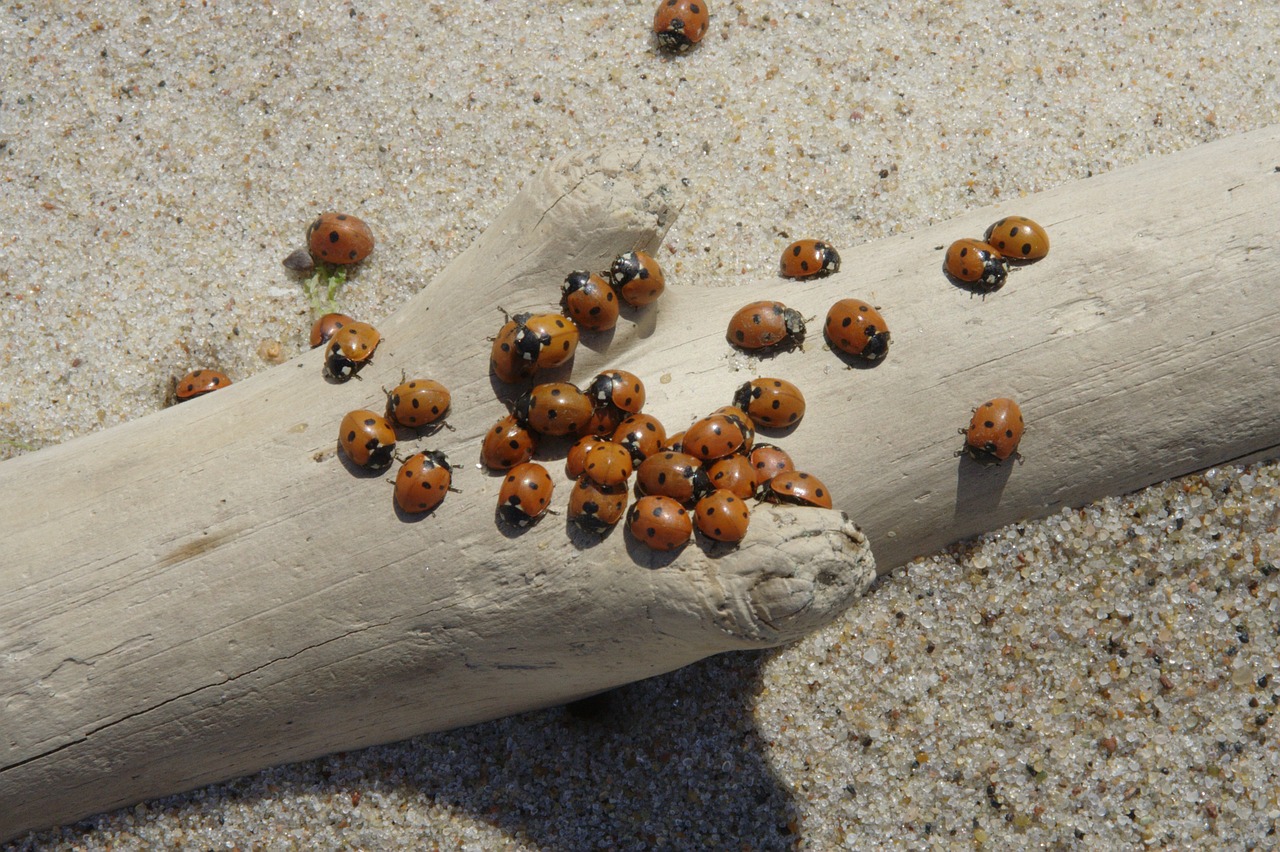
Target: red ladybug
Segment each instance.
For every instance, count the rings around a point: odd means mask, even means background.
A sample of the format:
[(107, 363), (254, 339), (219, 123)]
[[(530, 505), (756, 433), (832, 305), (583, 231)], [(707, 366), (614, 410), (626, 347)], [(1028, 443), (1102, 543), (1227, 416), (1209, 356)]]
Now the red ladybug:
[(394, 493), (395, 501), (402, 511), (413, 514), (429, 512), (441, 503), (451, 488), (452, 469), (445, 455), (438, 451), (425, 451), (410, 456), (402, 465), (397, 474)]
[(216, 370), (206, 369), (201, 369), (190, 372), (177, 381), (174, 389), (174, 393), (178, 402), (182, 402), (227, 386), (232, 385), (232, 380), (224, 373)]
[(669, 551), (677, 549), (687, 543), (692, 534), (692, 522), (687, 511), (675, 500), (668, 497), (650, 495), (642, 497), (633, 504), (627, 515), (628, 528), (635, 539), (658, 551)]
[(346, 324), (332, 336), (325, 351), (324, 373), (339, 382), (345, 382), (357, 373), (370, 361), (380, 342), (380, 333), (372, 326), (362, 322), (351, 322)]
[(612, 436), (613, 440), (626, 447), (637, 464), (642, 463), (644, 459), (658, 451), (666, 439), (666, 430), (662, 423), (651, 415), (642, 412), (628, 416), (619, 426)]
[(510, 384), (519, 383), (532, 377), (537, 369), (536, 357), (526, 360), (516, 346), (516, 336), (520, 328), (514, 320), (508, 320), (494, 339), (491, 349), (490, 367), (495, 376), (501, 381)]
[(755, 481), (758, 488), (778, 474), (787, 471), (793, 471), (795, 467), (790, 455), (777, 446), (769, 444), (756, 444), (748, 456), (755, 473)]
[(718, 460), (711, 464), (708, 471), (711, 484), (714, 489), (727, 490), (745, 500), (755, 496), (757, 490), (755, 469), (748, 456), (735, 454)]
[(1007, 278), (1009, 267), (999, 251), (989, 244), (981, 241), (965, 238), (953, 242), (946, 251), (944, 266), (946, 273), (961, 282), (972, 285), (983, 291), (993, 291), (1002, 286)]
[(602, 486), (610, 487), (625, 486), (633, 471), (633, 460), (628, 450), (620, 444), (612, 441), (601, 441), (585, 454), (582, 474)]
[(830, 493), (818, 478), (805, 472), (788, 471), (777, 475), (761, 488), (761, 499), (768, 502), (792, 504), (825, 508), (833, 508)]
[(533, 462), (528, 462), (511, 469), (504, 479), (499, 492), (498, 511), (501, 518), (512, 526), (525, 527), (542, 517), (549, 506), (555, 483), (543, 466)]
[(969, 427), (962, 431), (965, 435), (964, 451), (977, 461), (989, 463), (998, 463), (1016, 454), (1019, 443), (1025, 428), (1021, 409), (1014, 400), (1006, 398), (995, 398), (984, 403), (974, 410)]
[(576, 442), (569, 450), (566, 458), (565, 471), (568, 479), (575, 481), (583, 475), (585, 469), (586, 455), (596, 447), (609, 440), (609, 438), (595, 435), (585, 435)]
[(351, 411), (345, 415), (340, 425), (339, 442), (346, 455), (356, 465), (372, 469), (381, 469), (391, 465), (396, 444), (396, 435), (390, 423), (380, 415), (372, 411), (360, 409)]
[(512, 317), (517, 326), (514, 340), (516, 349), (523, 361), (535, 363), (538, 368), (546, 369), (561, 365), (573, 356), (579, 341), (579, 330), (572, 320), (561, 314), (535, 314), (523, 313)]
[(481, 463), (490, 470), (506, 470), (530, 460), (537, 449), (538, 443), (537, 436), (519, 423), (513, 415), (508, 414), (502, 418), (486, 434), (482, 442)]
[(782, 277), (799, 279), (824, 277), (840, 270), (840, 257), (835, 248), (826, 242), (810, 239), (803, 239), (793, 243), (784, 250), (780, 264), (780, 273)]
[(684, 451), (706, 462), (728, 456), (741, 451), (745, 443), (745, 437), (739, 423), (723, 415), (712, 415), (695, 422), (686, 431), (682, 443)]
[(646, 398), (645, 387), (639, 378), (633, 374), (622, 370), (610, 370), (598, 374), (587, 387), (585, 391), (597, 407), (604, 405), (612, 405), (627, 413), (637, 413), (641, 411)]
[(882, 316), (876, 308), (858, 299), (843, 299), (838, 301), (829, 309), (824, 326), (824, 334), (832, 347), (848, 354), (858, 356), (871, 361), (878, 361), (886, 356), (891, 340), (891, 335)]
[(625, 485), (609, 487), (603, 486), (585, 476), (578, 479), (570, 493), (567, 515), (569, 520), (591, 532), (601, 533), (618, 523), (624, 516), (628, 501), (628, 490)]
[(748, 304), (735, 313), (730, 321), (726, 336), (729, 342), (735, 346), (748, 351), (772, 351), (792, 348), (803, 343), (806, 330), (804, 320), (798, 312), (776, 301), (761, 301)]
[(356, 322), (352, 318), (340, 313), (328, 313), (316, 320), (311, 329), (309, 340), (311, 348), (319, 347), (330, 340), (333, 335), (346, 324)]
[(584, 271), (574, 271), (566, 277), (562, 290), (562, 303), (568, 316), (581, 327), (593, 331), (603, 331), (614, 328), (619, 316), (619, 302), (611, 286), (601, 275)]
[(746, 536), (750, 519), (750, 511), (745, 500), (727, 490), (716, 490), (697, 502), (693, 513), (696, 526), (702, 534), (717, 541), (735, 543), (740, 541)]
[(615, 259), (610, 270), (611, 278), (622, 299), (633, 307), (643, 307), (657, 300), (665, 290), (665, 276), (656, 259), (645, 251), (634, 251), (621, 255)]
[(637, 467), (637, 492), (644, 495), (667, 496), (689, 506), (713, 490), (709, 477), (700, 460), (693, 456), (677, 451), (662, 451), (649, 456)]
[(537, 385), (517, 398), (513, 412), (518, 422), (540, 434), (557, 436), (582, 434), (592, 415), (592, 407), (587, 397), (575, 386), (566, 382), (551, 382)]
[(986, 231), (983, 239), (1006, 258), (1028, 261), (1038, 260), (1046, 256), (1049, 250), (1049, 238), (1044, 228), (1032, 220), (1021, 216), (1010, 216), (1001, 219), (991, 225)]
[(736, 425), (742, 432), (744, 439), (740, 452), (748, 453), (754, 443), (755, 431), (755, 425), (752, 417), (743, 409), (734, 405), (726, 405), (715, 409), (710, 416), (721, 416), (726, 418)]
[(308, 248), (313, 257), (324, 262), (340, 265), (354, 264), (365, 258), (374, 248), (374, 237), (368, 225), (355, 216), (334, 212), (325, 212), (313, 221), (307, 230)]
[(444, 416), (451, 404), (450, 392), (440, 383), (429, 379), (413, 379), (399, 385), (388, 394), (386, 417), (398, 425), (414, 428), (434, 423)]
[(654, 18), (653, 30), (661, 47), (666, 50), (674, 52), (685, 52), (702, 39), (706, 32), (709, 22), (709, 16), (705, 0), (661, 0)]
[(765, 377), (755, 379), (742, 385), (735, 394), (734, 403), (738, 408), (746, 410), (752, 420), (766, 427), (778, 429), (792, 426), (800, 422), (805, 412), (805, 400), (797, 385), (782, 379)]

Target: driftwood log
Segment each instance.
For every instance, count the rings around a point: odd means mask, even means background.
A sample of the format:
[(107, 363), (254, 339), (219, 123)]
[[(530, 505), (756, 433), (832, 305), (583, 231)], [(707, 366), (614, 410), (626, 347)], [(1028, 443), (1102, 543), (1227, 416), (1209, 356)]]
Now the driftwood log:
[[(741, 549), (687, 547), (675, 558), (658, 558), (618, 531), (597, 543), (569, 534), (562, 515), (518, 535), (503, 535), (493, 520), (498, 480), (474, 468), (481, 435), (504, 410), (487, 372), (488, 340), (507, 311), (549, 307), (567, 270), (603, 267), (620, 249), (657, 247), (675, 212), (653, 154), (616, 153), (561, 162), (533, 181), (469, 250), (380, 326), (385, 342), (361, 380), (335, 386), (322, 380), (318, 350), (205, 398), (0, 465), (0, 487), (10, 498), (0, 528), (0, 837), (284, 762), (447, 728), (580, 697), (727, 650), (778, 645), (832, 619), (867, 587), (876, 569), (856, 522), (874, 544), (880, 572), (971, 534), (1216, 464), (1276, 455), (1280, 447), (1280, 129), (1270, 128), (1140, 164), (875, 244), (843, 249), (843, 271), (815, 284), (772, 279), (697, 291), (673, 282), (657, 307), (629, 316), (607, 340), (586, 338), (565, 378), (582, 380), (611, 365), (632, 370), (648, 383), (651, 410), (674, 430), (721, 403), (751, 375), (777, 375), (799, 384), (810, 402), (804, 423), (777, 441), (832, 487), (839, 511), (759, 508)], [(453, 430), (416, 443), (445, 450), (457, 465), (454, 494), (431, 516), (411, 522), (394, 512), (386, 476), (356, 476), (335, 453), (336, 426), (347, 409), (376, 406), (403, 371), (438, 378), (454, 392)], [(941, 273), (942, 247), (1011, 212), (1037, 218), (1053, 238), (1049, 258), (1013, 272), (1005, 288), (982, 299), (950, 284)], [(756, 363), (726, 346), (723, 327), (739, 305), (774, 297), (816, 318), (806, 348)], [(880, 306), (894, 333), (889, 358), (874, 368), (852, 369), (823, 346), (819, 325), (830, 303), (854, 295)], [(1017, 397), (1029, 422), (1020, 463), (986, 468), (954, 454), (972, 406), (1000, 394)]]

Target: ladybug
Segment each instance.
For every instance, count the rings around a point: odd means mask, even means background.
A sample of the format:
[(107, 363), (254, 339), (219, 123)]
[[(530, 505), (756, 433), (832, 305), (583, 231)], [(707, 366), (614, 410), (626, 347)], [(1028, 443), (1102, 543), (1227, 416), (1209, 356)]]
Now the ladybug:
[(708, 27), (709, 17), (705, 0), (662, 0), (655, 15), (653, 29), (662, 48), (674, 52), (685, 52), (702, 39)]
[(758, 444), (751, 451), (748, 457), (755, 472), (755, 481), (758, 488), (781, 472), (796, 470), (789, 454), (777, 446), (770, 444)]
[(775, 301), (761, 301), (748, 304), (734, 314), (728, 326), (727, 339), (734, 346), (751, 351), (769, 351), (793, 348), (802, 344), (805, 336), (805, 323), (799, 312)]
[(699, 500), (694, 510), (694, 520), (699, 531), (706, 536), (717, 541), (735, 543), (741, 541), (746, 535), (750, 519), (750, 511), (745, 500), (727, 490), (718, 489)]
[(639, 378), (633, 374), (622, 370), (610, 370), (598, 374), (587, 387), (585, 391), (595, 406), (612, 405), (626, 412), (634, 414), (641, 411), (646, 398), (645, 387)]
[(559, 436), (582, 433), (592, 414), (592, 407), (588, 398), (574, 385), (564, 382), (551, 382), (537, 385), (522, 394), (515, 403), (514, 412), (517, 422), (543, 435)]
[(713, 489), (727, 490), (744, 499), (748, 499), (755, 496), (757, 490), (756, 471), (748, 456), (735, 454), (715, 461), (708, 470), (709, 479)]
[(361, 409), (347, 412), (340, 425), (339, 442), (346, 455), (356, 465), (376, 470), (391, 465), (396, 444), (396, 437), (393, 427), (384, 417), (372, 411)]
[(644, 459), (658, 451), (666, 439), (666, 429), (654, 416), (644, 413), (638, 413), (629, 416), (622, 422), (612, 436), (614, 441), (627, 448), (636, 464), (642, 463)]
[(870, 361), (882, 360), (887, 353), (892, 338), (883, 317), (876, 308), (860, 300), (851, 298), (837, 301), (828, 311), (824, 327), (824, 334), (832, 347), (850, 355), (859, 356)]
[(232, 380), (224, 373), (216, 370), (206, 369), (198, 369), (187, 374), (177, 381), (174, 389), (174, 393), (178, 402), (185, 401), (232, 384)]
[(742, 385), (734, 395), (734, 404), (740, 409), (745, 409), (752, 420), (764, 426), (777, 429), (793, 426), (803, 418), (805, 411), (805, 400), (797, 386), (786, 380), (771, 377), (755, 379)]
[(526, 462), (511, 469), (504, 479), (499, 492), (498, 513), (502, 519), (513, 526), (525, 527), (539, 519), (547, 511), (554, 488), (554, 483), (544, 466), (533, 462)]
[(334, 333), (326, 348), (324, 370), (326, 375), (340, 382), (345, 382), (360, 371), (362, 367), (370, 361), (381, 339), (378, 331), (372, 326), (362, 322), (349, 322)]
[(739, 423), (722, 414), (706, 417), (693, 423), (686, 431), (682, 444), (684, 451), (704, 461), (714, 460), (739, 452), (744, 446), (745, 436)]
[(683, 439), (685, 432), (683, 430), (668, 436), (659, 446), (659, 449), (663, 451), (670, 451), (683, 452)]
[(450, 407), (451, 399), (449, 391), (438, 382), (428, 379), (414, 379), (403, 383), (388, 393), (386, 417), (400, 426), (415, 428), (433, 423), (442, 418)]
[(1046, 256), (1049, 250), (1049, 238), (1044, 228), (1032, 220), (1021, 216), (1010, 216), (993, 223), (986, 231), (983, 239), (1006, 258), (1028, 261), (1038, 260)]
[(763, 485), (761, 492), (761, 499), (772, 503), (787, 503), (825, 508), (832, 508), (832, 500), (829, 492), (820, 480), (808, 473), (793, 471), (788, 471), (777, 475)]
[(995, 398), (984, 403), (974, 410), (969, 427), (961, 431), (965, 436), (965, 446), (961, 452), (966, 452), (975, 460), (986, 463), (998, 463), (1016, 454), (1025, 426), (1020, 408), (1014, 400), (1006, 398)]
[(340, 313), (329, 313), (320, 317), (312, 326), (309, 340), (311, 348), (319, 347), (330, 340), (333, 335), (345, 325), (356, 321), (350, 317)]
[(649, 456), (637, 468), (637, 492), (644, 495), (666, 496), (685, 504), (691, 505), (714, 489), (700, 459), (679, 451), (665, 451)]
[(561, 365), (571, 358), (579, 341), (579, 330), (572, 320), (561, 314), (539, 314), (521, 313), (512, 318), (517, 327), (514, 339), (516, 350), (523, 361), (535, 363), (538, 368), (551, 368)]
[(584, 476), (577, 480), (570, 494), (567, 514), (569, 519), (590, 532), (601, 533), (618, 523), (624, 516), (628, 501), (628, 491), (625, 485), (606, 487)]
[(625, 486), (633, 471), (633, 460), (628, 450), (620, 444), (612, 441), (601, 441), (585, 454), (582, 474), (603, 487)]
[(677, 549), (687, 543), (692, 534), (692, 522), (685, 508), (677, 501), (669, 497), (650, 495), (639, 498), (632, 506), (627, 515), (628, 528), (635, 539), (658, 551), (669, 551)]
[(309, 250), (313, 257), (325, 262), (340, 265), (354, 264), (367, 257), (374, 247), (374, 237), (368, 225), (355, 216), (334, 212), (325, 212), (313, 221), (306, 231)]
[(755, 431), (755, 425), (751, 416), (741, 408), (734, 405), (727, 405), (716, 408), (710, 416), (722, 416), (734, 423), (742, 431), (744, 439), (740, 452), (747, 453), (754, 443)]
[(527, 360), (522, 357), (516, 347), (516, 336), (520, 328), (514, 320), (508, 320), (502, 327), (493, 342), (491, 349), (490, 367), (495, 376), (504, 383), (513, 384), (529, 379), (533, 376), (537, 368), (536, 360)]
[(793, 243), (784, 250), (780, 264), (780, 273), (782, 277), (800, 279), (824, 277), (840, 270), (840, 256), (834, 247), (825, 242), (811, 239), (803, 239)]
[(562, 288), (562, 304), (566, 313), (578, 326), (593, 331), (603, 331), (614, 328), (619, 316), (619, 302), (611, 286), (601, 275), (584, 271), (574, 271), (567, 276)]
[(565, 469), (567, 478), (575, 481), (584, 474), (586, 457), (589, 452), (610, 439), (594, 435), (586, 435), (578, 440), (569, 450), (566, 458)]
[(996, 290), (1004, 284), (1009, 270), (1008, 264), (994, 247), (987, 243), (972, 239), (965, 238), (953, 242), (946, 251), (944, 266), (946, 273), (955, 279), (964, 283), (974, 285), (982, 291)]
[(394, 493), (395, 502), (405, 513), (422, 513), (429, 512), (441, 503), (451, 488), (452, 469), (445, 455), (438, 451), (427, 451), (414, 454), (403, 463), (397, 474)]
[(656, 259), (645, 251), (633, 251), (616, 257), (611, 266), (610, 276), (622, 299), (633, 307), (643, 307), (657, 300), (665, 289), (665, 277)]
[(490, 470), (506, 470), (528, 461), (533, 457), (538, 445), (537, 436), (519, 424), (513, 415), (508, 414), (499, 420), (486, 434), (482, 442), (481, 463)]

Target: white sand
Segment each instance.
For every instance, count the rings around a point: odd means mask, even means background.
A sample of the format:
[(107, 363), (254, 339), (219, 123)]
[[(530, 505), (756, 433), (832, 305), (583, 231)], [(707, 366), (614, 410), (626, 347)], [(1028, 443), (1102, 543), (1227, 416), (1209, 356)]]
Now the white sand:
[[(0, 11), (0, 325), (9, 337), (0, 372), (0, 454), (12, 455), (141, 416), (160, 407), (169, 376), (210, 365), (241, 378), (303, 348), (310, 310), (281, 262), (317, 210), (337, 207), (364, 217), (378, 231), (379, 248), (341, 295), (341, 307), (360, 317), (385, 315), (479, 234), (527, 176), (564, 150), (642, 138), (690, 183), (689, 201), (669, 238), (668, 274), (683, 283), (718, 287), (772, 273), (780, 247), (803, 235), (852, 246), (988, 204), (1079, 178), (1280, 120), (1280, 4), (1178, 2), (736, 3), (717, 2), (708, 40), (675, 60), (654, 53), (650, 3), (147, 3), (107, 0), (93, 4), (19, 3)], [(1280, 756), (1273, 718), (1280, 696), (1280, 465), (1214, 471), (998, 533), (899, 571), (836, 625), (775, 655), (732, 655), (619, 691), (576, 714), (554, 710), (275, 770), (29, 837), (15, 848), (515, 848), (955, 848), (1275, 847), (1280, 844)]]

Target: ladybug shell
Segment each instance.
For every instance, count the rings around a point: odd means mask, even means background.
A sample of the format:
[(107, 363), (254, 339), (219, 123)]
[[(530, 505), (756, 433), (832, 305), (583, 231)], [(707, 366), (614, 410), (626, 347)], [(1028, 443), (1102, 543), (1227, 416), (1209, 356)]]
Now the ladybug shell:
[(793, 347), (802, 344), (805, 334), (805, 323), (799, 313), (777, 301), (761, 301), (748, 304), (735, 313), (730, 321), (726, 337), (731, 344), (745, 350), (769, 350)]
[(860, 300), (851, 298), (838, 301), (829, 309), (824, 326), (824, 334), (832, 347), (848, 354), (865, 358), (873, 361), (882, 359), (888, 352), (891, 336), (883, 317), (876, 308)]
[(594, 435), (586, 435), (578, 440), (569, 450), (566, 458), (565, 469), (567, 478), (575, 481), (584, 474), (586, 457), (589, 452), (610, 439)]
[(311, 329), (309, 341), (311, 348), (316, 348), (329, 341), (334, 334), (345, 325), (356, 321), (349, 316), (339, 313), (328, 313), (316, 320)]
[(804, 239), (793, 243), (784, 250), (780, 264), (780, 273), (782, 277), (799, 279), (824, 277), (839, 270), (840, 264), (840, 256), (834, 247), (822, 241), (810, 239)]
[(514, 320), (509, 320), (501, 328), (491, 347), (490, 367), (495, 376), (504, 383), (514, 384), (531, 378), (537, 369), (536, 359), (525, 360), (516, 348), (516, 337), (519, 327)]
[(684, 451), (704, 461), (708, 461), (725, 457), (742, 450), (745, 442), (745, 436), (742, 429), (738, 423), (723, 415), (712, 415), (695, 422), (686, 430), (682, 444)]
[(745, 409), (754, 422), (769, 428), (785, 428), (795, 425), (803, 418), (806, 406), (804, 398), (797, 386), (786, 380), (769, 377), (755, 379), (741, 386), (735, 394), (734, 403), (738, 408)]
[(718, 408), (711, 412), (711, 416), (723, 416), (739, 427), (744, 437), (744, 442), (741, 451), (745, 453), (749, 451), (754, 442), (755, 432), (755, 423), (749, 414), (743, 409), (735, 405), (726, 405)]
[(610, 272), (612, 281), (622, 299), (633, 307), (643, 307), (657, 300), (665, 290), (665, 276), (656, 259), (645, 251), (634, 251), (619, 256), (612, 264)]
[(578, 326), (593, 331), (602, 331), (614, 328), (619, 316), (619, 302), (610, 284), (599, 274), (576, 270), (568, 275), (563, 286), (562, 304), (566, 313)]
[(627, 515), (628, 528), (635, 539), (658, 551), (672, 551), (686, 544), (692, 535), (692, 521), (684, 507), (677, 501), (669, 497), (649, 495), (640, 498), (631, 508)]
[(583, 466), (583, 475), (602, 486), (609, 487), (625, 486), (633, 471), (633, 461), (629, 451), (620, 444), (610, 441), (603, 441), (596, 445), (585, 454)]
[(674, 52), (684, 52), (702, 39), (708, 27), (709, 17), (705, 0), (662, 0), (655, 15), (653, 30), (662, 48)]
[(987, 243), (972, 239), (965, 238), (953, 242), (947, 249), (944, 262), (945, 271), (954, 278), (964, 283), (972, 284), (985, 291), (998, 289), (1005, 282), (1008, 272), (1008, 264), (994, 247)]
[(713, 489), (727, 490), (743, 499), (754, 497), (757, 491), (755, 469), (747, 455), (734, 455), (716, 461), (710, 466), (708, 473)]
[(177, 400), (181, 402), (213, 391), (232, 384), (232, 380), (224, 373), (216, 370), (206, 369), (199, 369), (185, 375), (177, 381), (174, 392)]
[(482, 442), (481, 463), (490, 470), (506, 470), (530, 460), (538, 446), (537, 436), (518, 423), (513, 415), (508, 414), (499, 420), (486, 434)]
[(437, 451), (428, 451), (415, 454), (406, 460), (399, 469), (395, 482), (394, 499), (401, 510), (407, 513), (422, 513), (431, 511), (443, 501), (451, 486), (452, 478), (452, 469), (444, 454)]
[(649, 456), (637, 468), (637, 490), (639, 494), (669, 497), (689, 506), (713, 489), (707, 473), (703, 468), (701, 460), (691, 455), (676, 451), (662, 451)]
[(627, 413), (637, 413), (641, 411), (646, 398), (645, 387), (639, 378), (632, 373), (620, 370), (610, 370), (598, 374), (588, 386), (585, 391), (595, 406), (612, 405)]
[(441, 419), (450, 407), (451, 399), (449, 391), (438, 382), (428, 379), (413, 379), (399, 385), (388, 394), (387, 411), (387, 418), (399, 425), (412, 428), (429, 424)]
[(980, 461), (1003, 461), (1015, 453), (1025, 428), (1022, 414), (1017, 402), (1007, 398), (996, 398), (984, 403), (974, 410), (969, 427), (965, 432), (966, 449), (973, 458)]
[(325, 351), (325, 373), (338, 381), (346, 381), (358, 372), (372, 357), (380, 341), (380, 334), (374, 327), (362, 322), (350, 322), (337, 330), (330, 340)]
[(642, 463), (644, 459), (658, 451), (666, 439), (666, 430), (662, 423), (650, 414), (638, 413), (627, 417), (614, 432), (613, 439), (628, 449), (637, 464)]
[(600, 533), (618, 523), (624, 516), (628, 501), (628, 491), (625, 485), (609, 487), (603, 486), (585, 476), (578, 479), (570, 493), (567, 515), (569, 520), (590, 531)]
[(514, 413), (518, 422), (543, 435), (561, 436), (581, 434), (592, 416), (592, 408), (589, 400), (576, 386), (562, 381), (537, 385), (519, 397), (515, 405)]
[(579, 341), (579, 332), (575, 323), (563, 314), (521, 314), (513, 318), (516, 323), (515, 346), (522, 359), (535, 362), (537, 367), (545, 369), (561, 365), (573, 356)]
[(777, 446), (769, 444), (758, 444), (750, 452), (749, 459), (755, 472), (756, 486), (761, 486), (780, 473), (794, 470), (795, 466), (789, 454)]
[(699, 500), (694, 510), (694, 521), (699, 531), (709, 538), (723, 542), (739, 542), (746, 536), (750, 518), (750, 511), (746, 501), (730, 491), (718, 489)]
[(1043, 258), (1049, 252), (1049, 239), (1045, 229), (1032, 220), (1021, 216), (1010, 216), (1001, 219), (990, 226), (984, 234), (984, 241), (991, 245), (1004, 257), (1018, 260), (1033, 261)]
[(396, 444), (396, 437), (393, 427), (384, 417), (372, 411), (360, 409), (348, 412), (342, 420), (339, 435), (339, 443), (350, 460), (357, 465), (373, 469), (383, 469), (391, 464)]
[(357, 217), (335, 212), (327, 212), (321, 214), (307, 229), (308, 248), (314, 258), (333, 264), (344, 265), (356, 263), (365, 258), (374, 248), (374, 237), (369, 227)]
[(542, 516), (548, 508), (554, 488), (554, 483), (545, 468), (538, 463), (528, 462), (512, 468), (505, 477), (499, 492), (498, 511), (503, 520), (515, 526), (527, 526)]
[(832, 502), (829, 490), (814, 476), (805, 472), (789, 471), (777, 475), (762, 487), (762, 499), (768, 502), (779, 503), (787, 503), (825, 508), (832, 508)]

